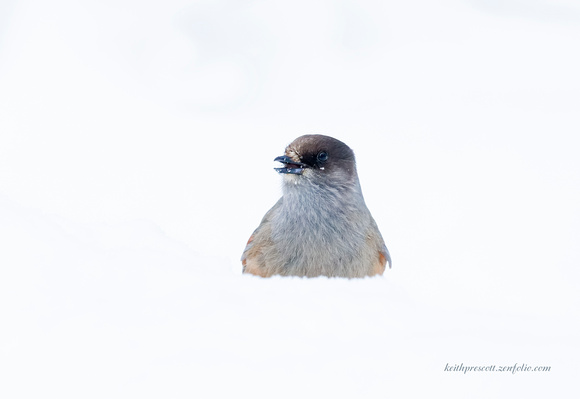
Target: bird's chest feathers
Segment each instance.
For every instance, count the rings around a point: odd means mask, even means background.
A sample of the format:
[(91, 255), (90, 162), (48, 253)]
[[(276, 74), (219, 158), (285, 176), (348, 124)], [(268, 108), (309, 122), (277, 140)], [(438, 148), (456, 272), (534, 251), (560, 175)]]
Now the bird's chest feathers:
[(311, 193), (307, 195), (285, 195), (281, 209), (273, 223), (272, 238), (279, 251), (284, 252), (289, 256), (308, 257), (326, 253), (327, 255), (339, 256), (343, 253), (350, 253), (364, 241), (364, 227), (367, 221), (364, 203), (361, 208), (357, 198), (341, 198), (331, 195), (320, 195), (320, 193)]

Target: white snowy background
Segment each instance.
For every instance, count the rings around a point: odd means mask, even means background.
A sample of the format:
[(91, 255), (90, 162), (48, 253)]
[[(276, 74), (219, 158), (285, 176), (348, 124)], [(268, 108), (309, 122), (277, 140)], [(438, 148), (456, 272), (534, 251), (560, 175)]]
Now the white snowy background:
[[(572, 0), (315, 1), (0, 1), (0, 398), (512, 398), (578, 398), (580, 218), (580, 2)], [(280, 278), (264, 279), (242, 275), (239, 257), (250, 234), (280, 195), (280, 182), (272, 161), (294, 137), (311, 132), (332, 135), (354, 148), (365, 198), (391, 251), (394, 266), (381, 277), (357, 280)], [(551, 372), (444, 372), (445, 365), (550, 366)]]

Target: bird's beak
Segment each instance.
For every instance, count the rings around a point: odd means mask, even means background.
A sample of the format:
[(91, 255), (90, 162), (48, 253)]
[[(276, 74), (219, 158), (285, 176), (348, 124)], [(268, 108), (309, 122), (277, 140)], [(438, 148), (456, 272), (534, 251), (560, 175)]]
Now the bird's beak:
[(300, 175), (303, 173), (304, 169), (307, 165), (303, 163), (295, 161), (288, 156), (284, 155), (285, 156), (279, 156), (274, 159), (274, 161), (280, 162), (284, 164), (284, 167), (280, 168), (274, 168), (278, 173), (291, 174), (295, 174)]

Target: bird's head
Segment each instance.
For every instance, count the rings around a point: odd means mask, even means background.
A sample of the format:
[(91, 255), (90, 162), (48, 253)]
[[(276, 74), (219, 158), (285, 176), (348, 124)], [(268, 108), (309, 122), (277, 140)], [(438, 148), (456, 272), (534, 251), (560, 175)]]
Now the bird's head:
[(354, 152), (347, 145), (340, 141), (331, 137), (323, 135), (304, 135), (296, 139), (286, 147), (285, 154), (273, 160), (283, 163), (283, 167), (274, 169), (284, 175), (284, 184), (298, 184), (309, 182), (318, 185), (351, 185), (358, 181)]

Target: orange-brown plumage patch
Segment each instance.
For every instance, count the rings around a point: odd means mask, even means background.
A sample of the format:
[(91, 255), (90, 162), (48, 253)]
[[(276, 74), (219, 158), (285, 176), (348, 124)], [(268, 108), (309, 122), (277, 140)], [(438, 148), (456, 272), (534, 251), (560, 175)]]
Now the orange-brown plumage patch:
[(371, 275), (383, 274), (386, 268), (386, 262), (387, 264), (386, 256), (381, 252), (379, 252), (378, 262), (375, 264), (372, 270), (372, 274)]
[(246, 273), (262, 277), (270, 277), (273, 275), (270, 273), (266, 272), (266, 270), (258, 266), (257, 262), (253, 262), (250, 258), (250, 261), (245, 263), (244, 266), (244, 273)]
[(254, 239), (254, 235), (251, 235), (249, 239), (248, 240), (246, 245), (247, 245), (253, 241)]
[(381, 252), (379, 252), (379, 259), (381, 266), (382, 264), (383, 270), (386, 266), (387, 260), (385, 255)]

